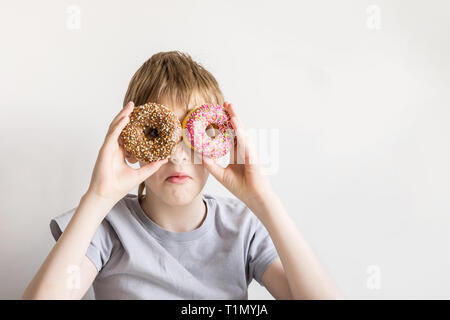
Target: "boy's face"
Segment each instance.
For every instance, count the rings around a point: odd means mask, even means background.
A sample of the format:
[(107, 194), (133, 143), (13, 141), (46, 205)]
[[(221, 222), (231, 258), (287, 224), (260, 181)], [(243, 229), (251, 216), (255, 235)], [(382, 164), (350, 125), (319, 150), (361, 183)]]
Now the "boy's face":
[[(197, 160), (195, 164), (193, 150), (186, 145), (182, 139), (173, 149), (168, 162), (160, 167), (161, 168), (145, 180), (146, 192), (149, 196), (156, 196), (162, 201), (171, 206), (184, 205), (190, 203), (202, 190), (207, 180), (209, 174), (206, 168)], [(188, 106), (188, 110), (184, 110), (183, 106), (173, 106), (163, 101), (161, 103), (167, 106), (177, 115), (180, 123), (190, 110), (199, 104), (193, 103)], [(126, 157), (132, 164), (137, 161), (130, 157)], [(169, 178), (174, 175), (183, 175), (187, 177)], [(141, 168), (145, 163), (139, 161)]]

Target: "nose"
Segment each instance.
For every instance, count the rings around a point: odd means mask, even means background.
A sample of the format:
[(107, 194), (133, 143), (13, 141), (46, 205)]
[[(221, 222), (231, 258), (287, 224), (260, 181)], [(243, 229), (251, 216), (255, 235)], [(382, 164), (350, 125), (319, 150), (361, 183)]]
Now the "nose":
[(174, 164), (176, 164), (189, 163), (190, 157), (188, 153), (187, 147), (182, 139), (178, 144), (173, 147), (169, 160)]

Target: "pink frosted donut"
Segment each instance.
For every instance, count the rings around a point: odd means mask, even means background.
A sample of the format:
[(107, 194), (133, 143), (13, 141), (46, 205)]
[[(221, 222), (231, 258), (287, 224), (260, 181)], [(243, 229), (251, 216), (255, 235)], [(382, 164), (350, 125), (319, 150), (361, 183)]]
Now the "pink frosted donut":
[[(183, 139), (186, 144), (193, 150), (201, 153), (205, 156), (211, 158), (219, 158), (227, 154), (233, 145), (233, 140), (232, 127), (229, 114), (226, 109), (222, 106), (215, 104), (206, 103), (198, 107), (194, 108), (187, 114), (182, 123)], [(212, 137), (205, 131), (209, 128), (214, 128), (217, 134)]]

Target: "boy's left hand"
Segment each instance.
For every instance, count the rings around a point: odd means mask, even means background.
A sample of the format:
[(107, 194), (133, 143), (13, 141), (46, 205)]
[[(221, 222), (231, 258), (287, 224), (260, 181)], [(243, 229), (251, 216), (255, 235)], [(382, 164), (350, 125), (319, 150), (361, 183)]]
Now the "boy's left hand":
[(231, 123), (235, 132), (236, 140), (234, 144), (234, 161), (230, 161), (227, 167), (224, 168), (216, 163), (214, 159), (203, 157), (203, 163), (209, 172), (232, 193), (249, 207), (253, 211), (261, 205), (263, 200), (269, 199), (268, 195), (273, 195), (273, 191), (270, 183), (268, 177), (261, 173), (261, 168), (259, 161), (246, 133), (243, 124), (235, 111), (232, 104), (225, 102), (223, 107), (229, 112), (231, 119)]

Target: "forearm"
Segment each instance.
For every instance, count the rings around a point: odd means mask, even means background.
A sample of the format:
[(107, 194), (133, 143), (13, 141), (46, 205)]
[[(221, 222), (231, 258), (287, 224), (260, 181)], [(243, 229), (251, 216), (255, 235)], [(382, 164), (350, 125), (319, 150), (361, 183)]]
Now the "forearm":
[(267, 229), (276, 248), (286, 274), (293, 298), (294, 299), (342, 299), (342, 296), (327, 273), (321, 265), (314, 253), (308, 244), (303, 238), (291, 217), (287, 213), (278, 196), (274, 194), (264, 198), (262, 201), (250, 208), (260, 219)]
[(85, 255), (91, 240), (103, 218), (110, 209), (110, 205), (99, 201), (86, 193), (81, 199), (78, 208), (62, 234), (55, 245), (26, 289), (23, 295), (22, 299), (63, 299), (70, 298), (71, 293), (71, 289), (67, 284), (68, 277), (71, 276), (70, 270), (79, 270), (82, 259)]

